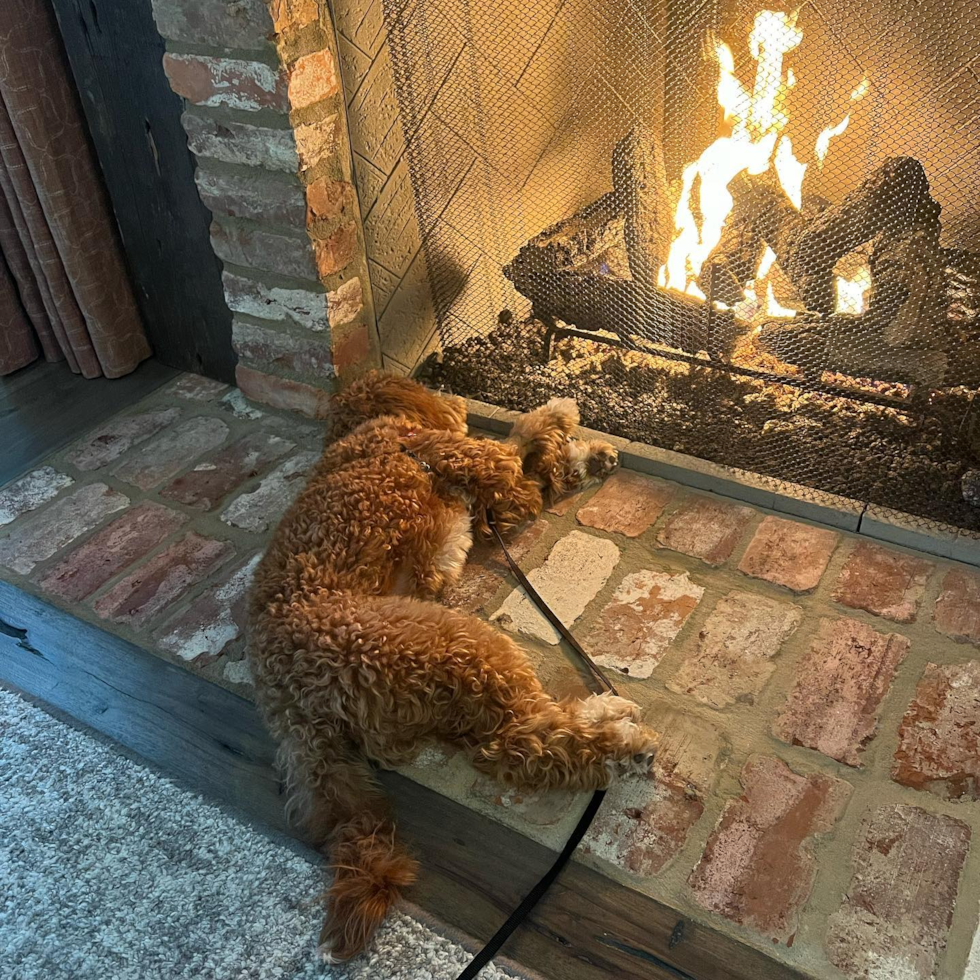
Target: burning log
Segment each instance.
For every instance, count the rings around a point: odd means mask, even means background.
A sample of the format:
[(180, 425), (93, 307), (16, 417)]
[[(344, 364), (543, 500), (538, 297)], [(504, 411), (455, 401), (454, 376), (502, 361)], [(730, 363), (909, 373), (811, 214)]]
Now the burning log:
[(711, 319), (715, 342), (708, 335), (708, 318), (706, 305), (684, 294), (658, 289), (651, 290), (633, 280), (625, 242), (625, 223), (614, 191), (570, 218), (548, 228), (526, 244), (503, 270), (507, 278), (532, 304), (535, 317), (562, 321), (584, 331), (613, 331), (694, 352), (702, 349), (711, 350), (728, 343), (733, 317), (725, 311), (716, 311)]
[(764, 240), (774, 251), (781, 268), (793, 283), (807, 309), (818, 313), (831, 314), (835, 306), (833, 269), (838, 260), (856, 248), (883, 233), (894, 238), (907, 232), (930, 202), (928, 179), (920, 162), (910, 157), (896, 157), (886, 161), (839, 204), (831, 205), (814, 215), (798, 211), (786, 197), (770, 183), (743, 176), (733, 181), (732, 189), (741, 200), (741, 206)]
[(612, 158), (612, 175), (615, 196), (624, 219), (623, 234), (632, 278), (640, 288), (652, 294), (656, 291), (658, 271), (666, 261), (673, 233), (673, 218), (668, 191), (662, 146), (656, 133), (648, 126), (637, 124), (615, 147)]

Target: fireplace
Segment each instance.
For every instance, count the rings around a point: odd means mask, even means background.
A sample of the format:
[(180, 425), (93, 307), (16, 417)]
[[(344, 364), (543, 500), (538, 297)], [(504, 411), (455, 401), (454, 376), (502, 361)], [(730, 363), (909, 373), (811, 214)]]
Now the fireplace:
[[(980, 380), (980, 70), (974, 39), (980, 29), (980, 8), (966, 2), (808, 2), (797, 8), (724, 0), (695, 4), (536, 0), (490, 5), (457, 0), (383, 0), (396, 115), (404, 138), (404, 194), (412, 196), (422, 249), (411, 267), (419, 288), (411, 315), (384, 324), (388, 259), (370, 262), (384, 356), (415, 370), (434, 385), (510, 408), (524, 409), (557, 394), (577, 397), (586, 424), (609, 433), (961, 527), (980, 526), (974, 470), (980, 463), (980, 427), (975, 399)], [(348, 98), (356, 154), (358, 114), (372, 104)], [(354, 156), (362, 191), (367, 160)], [(371, 261), (371, 214), (364, 224)]]

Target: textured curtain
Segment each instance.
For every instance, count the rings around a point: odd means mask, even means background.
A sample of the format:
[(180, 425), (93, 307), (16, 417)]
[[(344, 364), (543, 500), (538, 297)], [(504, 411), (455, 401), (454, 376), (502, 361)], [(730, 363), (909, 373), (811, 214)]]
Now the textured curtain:
[(73, 371), (87, 377), (117, 377), (129, 373), (150, 353), (120, 251), (116, 227), (71, 78), (50, 0), (0, 0), (0, 287), (0, 375), (19, 369), (42, 354), (48, 360), (66, 360)]

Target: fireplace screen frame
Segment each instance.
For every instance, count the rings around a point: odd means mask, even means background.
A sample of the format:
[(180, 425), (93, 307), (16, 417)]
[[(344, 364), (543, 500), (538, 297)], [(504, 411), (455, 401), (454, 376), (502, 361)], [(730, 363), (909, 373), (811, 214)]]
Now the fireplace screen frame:
[[(815, 119), (797, 135), (802, 148), (822, 124), (838, 121), (830, 108), (867, 83), (861, 112), (855, 112), (824, 168), (809, 159), (810, 197), (834, 217), (854, 196), (885, 194), (892, 214), (922, 214), (922, 219), (879, 222), (864, 248), (879, 271), (923, 255), (922, 239), (937, 235), (938, 215), (916, 202), (940, 200), (942, 208), (942, 348), (915, 323), (915, 336), (885, 351), (827, 308), (813, 330), (806, 302), (789, 325), (756, 322), (750, 329), (765, 339), (764, 356), (732, 356), (748, 332), (716, 295), (730, 288), (725, 270), (709, 261), (703, 300), (638, 286), (627, 208), (632, 200), (617, 184), (617, 153), (635, 168), (651, 164), (638, 133), (655, 131), (674, 210), (683, 170), (726, 128), (717, 104), (719, 63), (708, 47), (721, 39), (735, 55), (735, 75), (751, 88), (750, 27), (760, 7), (746, 2), (587, 4), (582, 2), (479, 5), (467, 0), (383, 0), (387, 44), (440, 349), (421, 370), (427, 381), (516, 410), (558, 393), (579, 398), (586, 425), (798, 485), (908, 512), (923, 526), (937, 521), (971, 529), (980, 528), (980, 512), (961, 495), (962, 478), (980, 463), (980, 425), (976, 398), (980, 372), (980, 216), (970, 188), (980, 187), (980, 116), (956, 125), (959, 102), (940, 119), (922, 164), (908, 153), (910, 137), (893, 131), (895, 91), (919, 92), (937, 65), (927, 59), (951, 28), (980, 33), (980, 8), (925, 0), (901, 22), (897, 3), (880, 2), (878, 38), (861, 60), (831, 71), (827, 51), (848, 51), (866, 28), (838, 0), (807, 3), (795, 13), (816, 50), (794, 64), (796, 88), (815, 87), (803, 110)], [(969, 102), (971, 83), (980, 96), (980, 60), (951, 70), (944, 98)], [(890, 233), (895, 243), (876, 260), (869, 250)], [(810, 348), (818, 351), (816, 366), (796, 364)]]

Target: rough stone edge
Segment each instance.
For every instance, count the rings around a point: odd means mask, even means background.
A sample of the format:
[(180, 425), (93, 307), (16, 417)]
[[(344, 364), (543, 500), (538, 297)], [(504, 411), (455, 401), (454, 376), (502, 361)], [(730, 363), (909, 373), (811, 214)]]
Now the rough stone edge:
[[(706, 461), (692, 456), (658, 448), (588, 429), (582, 429), (591, 438), (604, 438), (619, 450), (621, 465), (625, 468), (670, 480), (684, 486), (717, 494), (780, 513), (851, 532), (869, 538), (980, 567), (980, 534), (975, 533), (845, 497)], [(466, 398), (469, 424), (505, 435), (520, 413)]]

